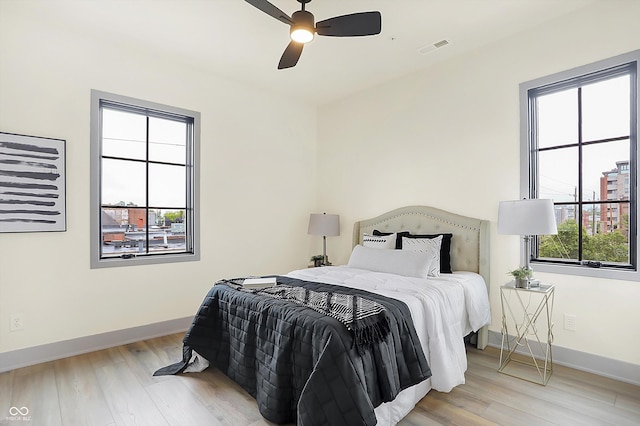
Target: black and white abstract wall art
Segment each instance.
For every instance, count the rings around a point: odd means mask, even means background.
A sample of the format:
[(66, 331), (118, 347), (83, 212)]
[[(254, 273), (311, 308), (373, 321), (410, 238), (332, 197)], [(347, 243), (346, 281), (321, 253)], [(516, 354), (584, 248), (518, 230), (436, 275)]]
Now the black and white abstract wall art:
[(64, 140), (30, 136), (0, 132), (0, 233), (24, 232), (66, 231), (66, 218), (65, 144)]

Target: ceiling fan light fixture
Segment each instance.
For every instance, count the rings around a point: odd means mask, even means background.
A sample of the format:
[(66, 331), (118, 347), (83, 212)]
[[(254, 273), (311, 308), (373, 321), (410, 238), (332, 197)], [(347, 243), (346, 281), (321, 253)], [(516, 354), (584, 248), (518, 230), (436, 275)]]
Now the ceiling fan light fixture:
[(291, 27), (290, 38), (294, 41), (300, 43), (307, 43), (313, 40), (314, 36), (313, 32), (309, 31), (309, 29), (305, 28), (297, 28)]
[(290, 32), (290, 36), (293, 41), (300, 43), (307, 43), (313, 40), (315, 31), (314, 22), (314, 16), (309, 12), (303, 10), (293, 13), (292, 18), (294, 22), (291, 26)]

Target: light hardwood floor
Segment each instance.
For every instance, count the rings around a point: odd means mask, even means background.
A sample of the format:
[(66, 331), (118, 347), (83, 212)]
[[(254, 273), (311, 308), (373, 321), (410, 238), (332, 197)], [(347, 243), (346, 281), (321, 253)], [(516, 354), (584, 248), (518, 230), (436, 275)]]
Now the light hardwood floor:
[[(181, 359), (181, 333), (24, 368), (0, 374), (0, 424), (13, 426), (34, 425), (189, 425), (270, 425), (259, 414), (255, 401), (232, 381), (215, 369), (196, 374), (173, 376), (151, 377), (156, 369)], [(550, 383), (545, 387), (497, 373), (498, 352), (494, 347), (481, 351), (468, 347), (469, 368), (466, 374), (467, 383), (447, 394), (431, 391), (399, 425), (640, 425), (640, 387), (555, 365)], [(29, 413), (23, 417), (16, 409), (24, 411), (25, 406)]]

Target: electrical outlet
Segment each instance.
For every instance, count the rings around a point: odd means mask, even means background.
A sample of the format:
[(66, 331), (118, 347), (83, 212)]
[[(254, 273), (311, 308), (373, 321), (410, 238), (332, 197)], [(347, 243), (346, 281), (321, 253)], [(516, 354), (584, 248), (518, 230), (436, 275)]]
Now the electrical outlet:
[(10, 331), (19, 331), (24, 329), (23, 319), (23, 315), (21, 314), (12, 314), (14, 315), (10, 315)]
[(564, 317), (564, 329), (570, 331), (576, 331), (576, 315), (570, 314), (566, 314), (565, 312)]

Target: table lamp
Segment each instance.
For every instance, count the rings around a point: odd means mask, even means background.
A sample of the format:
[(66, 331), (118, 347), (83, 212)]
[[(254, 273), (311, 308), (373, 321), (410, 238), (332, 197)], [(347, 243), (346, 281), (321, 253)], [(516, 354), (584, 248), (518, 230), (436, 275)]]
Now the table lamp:
[(311, 214), (309, 219), (308, 232), (309, 235), (317, 235), (323, 237), (323, 265), (329, 265), (328, 258), (326, 254), (326, 236), (339, 236), (340, 234), (339, 215), (322, 213), (324, 214)]
[(529, 271), (529, 278), (523, 283), (519, 283), (516, 279), (516, 286), (528, 288), (535, 287), (539, 287), (539, 281), (532, 279), (532, 270), (530, 266), (530, 259), (531, 237), (538, 235), (548, 235), (557, 234), (557, 229), (553, 201), (549, 199), (522, 199), (524, 200), (502, 201), (499, 204), (498, 221), (498, 234), (517, 235), (522, 235), (524, 242), (524, 263), (523, 267)]

